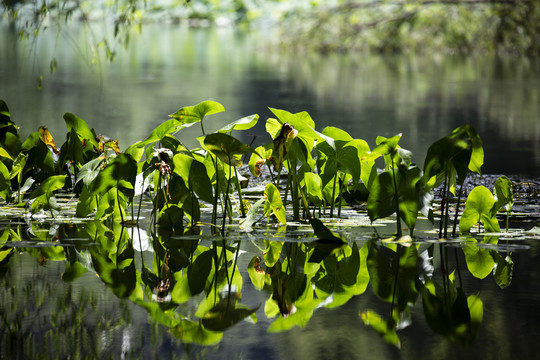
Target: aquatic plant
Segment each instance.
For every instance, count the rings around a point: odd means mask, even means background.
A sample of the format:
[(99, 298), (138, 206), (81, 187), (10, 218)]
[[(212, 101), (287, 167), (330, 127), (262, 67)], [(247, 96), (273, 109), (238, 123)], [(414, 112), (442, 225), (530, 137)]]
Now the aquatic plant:
[[(336, 126), (318, 132), (309, 114), (270, 109), (276, 115), (265, 123), (272, 142), (254, 148), (231, 135), (253, 128), (259, 118), (255, 114), (232, 122), (214, 133), (205, 134), (203, 119), (224, 110), (220, 103), (208, 102), (182, 108), (153, 130), (147, 138), (120, 151), (117, 141), (97, 135), (81, 118), (69, 113), (64, 116), (68, 136), (59, 151), (51, 134), (43, 127), (22, 142), (5, 103), (0, 101), (0, 195), (7, 204), (15, 200), (17, 206), (27, 200), (29, 209), (21, 208), (20, 216), (32, 215), (76, 217), (84, 226), (61, 224), (57, 231), (40, 229), (41, 224), (30, 224), (43, 242), (70, 239), (68, 232), (92, 242), (92, 246), (67, 240), (56, 247), (25, 248), (29, 232), (21, 231), (21, 226), (0, 229), (0, 263), (9, 262), (14, 248), (23, 249), (41, 261), (67, 261), (63, 279), (70, 282), (92, 270), (115, 295), (142, 306), (156, 322), (161, 323), (186, 342), (214, 344), (220, 341), (223, 331), (245, 319), (255, 322), (258, 306), (250, 307), (241, 304), (242, 280), (238, 264), (242, 241), (234, 236), (238, 230), (245, 233), (266, 227), (260, 251), (251, 259), (247, 271), (255, 289), (269, 293), (263, 313), (273, 320), (268, 331), (284, 331), (296, 326), (305, 326), (319, 307), (337, 307), (364, 293), (369, 283), (379, 301), (389, 304), (389, 315), (382, 315), (369, 308), (360, 313), (360, 319), (381, 334), (385, 340), (399, 347), (399, 330), (409, 324), (413, 304), (422, 299), (425, 319), (433, 330), (460, 344), (469, 344), (477, 337), (482, 318), (482, 302), (478, 294), (465, 295), (458, 260), (463, 257), (471, 275), (482, 279), (492, 273), (501, 289), (511, 284), (513, 267), (511, 252), (497, 248), (498, 238), (492, 235), (479, 240), (493, 247), (480, 247), (477, 238), (469, 237), (454, 249), (456, 272), (450, 271), (449, 247), (439, 245), (442, 283), (438, 283), (426, 268), (433, 268), (435, 244), (415, 240), (413, 233), (421, 211), (433, 219), (433, 191), (442, 186), (440, 237), (447, 236), (450, 196), (460, 187), (455, 213), (457, 220), (463, 185), (469, 171), (479, 172), (484, 159), (480, 137), (470, 126), (461, 126), (429, 148), (423, 172), (414, 164), (411, 153), (398, 145), (402, 134), (389, 138), (378, 137), (373, 151), (363, 139), (356, 139)], [(459, 223), (461, 232), (468, 233), (477, 225), (494, 234), (500, 231), (497, 214), (504, 207), (508, 219), (513, 202), (512, 183), (503, 176), (495, 182), (495, 197), (487, 187), (475, 187), (468, 195)], [(372, 238), (360, 245), (327, 225), (339, 218), (361, 200), (372, 225), (395, 214), (395, 232), (383, 239), (375, 228)], [(138, 226), (144, 196), (149, 199), (151, 218), (148, 239), (154, 252), (150, 260), (142, 250), (137, 260), (133, 234), (127, 226)], [(200, 149), (189, 149), (174, 135), (199, 122), (201, 126)], [(247, 155), (250, 171), (261, 187), (248, 195), (242, 190), (244, 179), (238, 170)], [(291, 241), (288, 225), (303, 229)], [(383, 157), (385, 168), (378, 171), (374, 163)], [(59, 195), (69, 197), (68, 201), (58, 202)], [(402, 221), (410, 232), (404, 233)]]

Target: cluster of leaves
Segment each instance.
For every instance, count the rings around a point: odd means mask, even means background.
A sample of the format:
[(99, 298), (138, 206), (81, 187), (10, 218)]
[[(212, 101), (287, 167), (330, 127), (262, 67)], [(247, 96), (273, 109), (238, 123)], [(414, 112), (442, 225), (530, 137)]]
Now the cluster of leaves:
[[(264, 203), (264, 213), (270, 222), (273, 217), (281, 224), (287, 224), (287, 205), (291, 205), (294, 220), (309, 219), (322, 216), (329, 209), (332, 218), (336, 207), (339, 218), (343, 204), (367, 201), (368, 218), (372, 221), (396, 214), (396, 237), (402, 237), (402, 220), (412, 236), (418, 215), (422, 213), (434, 221), (434, 190), (442, 185), (440, 236), (448, 237), (450, 198), (460, 188), (453, 229), (455, 234), (461, 198), (461, 189), (469, 171), (479, 173), (483, 160), (482, 142), (475, 129), (465, 124), (429, 147), (422, 172), (412, 161), (412, 154), (398, 145), (402, 134), (389, 138), (378, 137), (376, 147), (371, 151), (366, 141), (354, 138), (339, 128), (327, 127), (321, 132), (316, 131), (314, 122), (306, 111), (294, 114), (283, 110), (270, 109), (277, 117), (267, 119), (266, 128), (273, 141), (254, 149), (231, 135), (233, 131), (243, 131), (252, 128), (258, 122), (258, 115), (251, 115), (233, 122), (212, 134), (205, 134), (203, 123), (207, 116), (224, 111), (222, 104), (211, 101), (181, 108), (151, 132), (145, 140), (136, 142), (121, 153), (117, 141), (98, 135), (80, 118), (68, 112), (64, 116), (68, 133), (65, 143), (58, 149), (51, 135), (44, 126), (22, 142), (5, 102), (1, 101), (0, 166), (0, 195), (7, 203), (14, 200), (22, 206), (24, 193), (34, 188), (30, 195), (31, 212), (48, 211), (53, 217), (59, 209), (53, 193), (61, 189), (75, 193), (77, 198), (76, 216), (100, 219), (110, 217), (125, 225), (131, 205), (131, 218), (135, 219), (134, 200), (139, 196), (139, 212), (143, 194), (149, 194), (152, 201), (154, 226), (160, 224), (160, 230), (178, 234), (199, 232), (201, 206), (212, 205), (212, 226), (218, 227), (218, 209), (221, 208), (221, 233), (224, 234), (228, 218), (230, 224), (236, 214), (243, 218), (240, 225), (245, 231), (259, 220), (258, 211)], [(508, 213), (512, 205), (511, 181), (501, 177), (496, 186), (498, 200), (485, 188), (474, 189), (469, 196), (461, 221), (461, 230), (468, 233), (475, 224), (482, 223), (488, 232), (500, 231), (496, 214), (506, 204)], [(264, 198), (252, 205), (243, 199), (241, 182), (245, 179), (237, 171), (244, 155), (250, 155), (249, 166), (253, 176), (260, 176), (263, 166), (268, 168), (272, 181), (265, 185)], [(187, 149), (174, 135), (182, 129), (200, 123), (202, 135), (199, 149)], [(384, 157), (385, 171), (378, 172), (374, 162), (380, 157)], [(279, 179), (286, 170), (285, 185)]]
[[(269, 330), (278, 331), (305, 325), (318, 306), (341, 306), (352, 297), (363, 293), (370, 281), (376, 296), (391, 304), (389, 320), (370, 310), (361, 313), (361, 318), (391, 343), (400, 345), (396, 330), (407, 324), (411, 306), (421, 297), (427, 322), (434, 330), (457, 342), (468, 344), (476, 338), (482, 318), (482, 304), (478, 295), (466, 296), (455, 274), (448, 270), (448, 248), (439, 247), (444, 269), (442, 284), (437, 284), (421, 262), (433, 257), (433, 244), (419, 256), (421, 244), (412, 244), (410, 236), (403, 236), (401, 222), (405, 223), (412, 235), (419, 212), (434, 220), (434, 189), (442, 189), (440, 235), (446, 237), (449, 224), (450, 198), (457, 194), (456, 223), (463, 185), (470, 170), (479, 173), (483, 160), (482, 142), (475, 130), (468, 125), (462, 126), (430, 146), (422, 170), (413, 163), (411, 153), (398, 145), (401, 135), (388, 138), (378, 137), (376, 147), (371, 150), (366, 141), (354, 138), (339, 128), (329, 126), (320, 133), (308, 113), (270, 109), (276, 117), (266, 120), (266, 128), (273, 141), (254, 149), (231, 135), (233, 131), (245, 131), (255, 126), (259, 117), (253, 114), (233, 122), (211, 134), (206, 134), (204, 128), (207, 117), (225, 110), (221, 104), (211, 100), (181, 108), (146, 137), (121, 152), (117, 142), (99, 135), (81, 119), (70, 113), (64, 115), (67, 131), (66, 142), (58, 149), (51, 134), (43, 127), (22, 141), (5, 102), (0, 101), (0, 197), (23, 207), (27, 198), (31, 213), (45, 212), (54, 216), (61, 209), (54, 197), (61, 190), (76, 194), (76, 216), (90, 219), (76, 236), (90, 239), (98, 245), (82, 249), (75, 247), (46, 247), (30, 250), (43, 260), (67, 260), (64, 281), (74, 280), (90, 269), (119, 297), (128, 298), (145, 308), (155, 320), (171, 328), (183, 340), (206, 344), (218, 342), (225, 329), (246, 318), (254, 320), (257, 308), (249, 308), (239, 303), (242, 281), (237, 265), (240, 241), (231, 245), (225, 234), (226, 224), (239, 215), (241, 231), (248, 231), (263, 218), (285, 225), (289, 219), (308, 219), (318, 240), (307, 244), (265, 240), (262, 254), (251, 259), (248, 272), (255, 287), (271, 294), (264, 307), (265, 315), (275, 319)], [(358, 248), (327, 228), (320, 219), (326, 215), (341, 215), (342, 206), (359, 201), (366, 201), (368, 217), (373, 221), (396, 214), (395, 242), (388, 245), (371, 241)], [(467, 233), (477, 224), (490, 232), (499, 231), (497, 212), (505, 205), (508, 214), (512, 205), (511, 181), (501, 176), (495, 187), (496, 198), (487, 188), (477, 187), (468, 196), (460, 223), (460, 230)], [(462, 249), (470, 272), (481, 279), (492, 272), (501, 288), (510, 284), (513, 264), (509, 256), (503, 258), (496, 250), (480, 247), (472, 237)], [(152, 200), (153, 228), (150, 235), (154, 252), (151, 269), (143, 262), (137, 271), (132, 238), (124, 225), (136, 217), (134, 202), (146, 195)], [(270, 176), (260, 199), (252, 204), (242, 198), (242, 177), (237, 170), (247, 154), (252, 176), (259, 176), (266, 167)], [(177, 235), (201, 235), (201, 207), (212, 208), (212, 229), (221, 229), (221, 237), (211, 237), (209, 247), (196, 237), (178, 241)], [(197, 123), (201, 126), (200, 149), (188, 149), (173, 135)], [(196, 301), (195, 320), (179, 314), (177, 307)], [(0, 241), (21, 239), (21, 235), (7, 228)], [(2, 263), (13, 254), (14, 247), (2, 248), (0, 254)], [(378, 171), (375, 162), (384, 158), (384, 169)], [(486, 237), (491, 246), (498, 241), (496, 237)]]

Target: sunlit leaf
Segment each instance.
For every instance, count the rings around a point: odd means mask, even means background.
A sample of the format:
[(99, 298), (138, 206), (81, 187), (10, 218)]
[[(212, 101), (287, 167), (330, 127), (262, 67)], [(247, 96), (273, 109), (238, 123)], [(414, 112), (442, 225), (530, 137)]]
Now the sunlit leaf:
[(495, 200), (491, 192), (486, 188), (482, 186), (477, 186), (470, 192), (466, 202), (465, 209), (461, 217), (459, 224), (460, 231), (467, 234), (474, 225), (480, 222), (484, 225), (485, 230), (489, 232), (500, 232), (500, 227), (496, 218), (492, 213), (492, 209), (495, 203)]
[(271, 183), (268, 183), (265, 188), (264, 195), (266, 200), (264, 210), (266, 216), (270, 216), (270, 210), (275, 215), (279, 222), (285, 225), (287, 224), (285, 210), (279, 191), (276, 186)]
[(500, 176), (495, 183), (494, 189), (494, 193), (496, 200), (495, 204), (492, 211), (493, 215), (495, 215), (499, 209), (506, 205), (506, 211), (509, 212), (512, 207), (514, 202), (513, 195), (513, 186), (511, 180), (504, 176)]
[(259, 115), (255, 114), (253, 115), (247, 116), (230, 123), (218, 130), (218, 132), (222, 133), (231, 132), (234, 130), (246, 130), (250, 129), (257, 124), (258, 118), (259, 120)]
[(193, 123), (197, 122), (202, 121), (204, 117), (210, 115), (218, 113), (225, 111), (223, 105), (217, 102), (208, 100), (200, 103), (196, 105), (192, 106), (183, 107), (175, 112), (169, 116), (179, 121), (183, 124), (188, 123)]
[(90, 129), (85, 121), (75, 115), (71, 113), (64, 114), (64, 118), (67, 128), (68, 132), (72, 132), (72, 128), (77, 134), (82, 143), (86, 143), (98, 148), (98, 144), (93, 133)]

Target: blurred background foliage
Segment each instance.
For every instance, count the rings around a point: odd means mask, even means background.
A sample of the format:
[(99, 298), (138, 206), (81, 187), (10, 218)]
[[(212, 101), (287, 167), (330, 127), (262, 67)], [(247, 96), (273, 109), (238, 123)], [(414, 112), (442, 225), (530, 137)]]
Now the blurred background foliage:
[(227, 26), (258, 27), (277, 26), (280, 30), (280, 42), (303, 49), (312, 49), (322, 52), (346, 52), (359, 50), (379, 53), (438, 52), (467, 54), (478, 53), (506, 53), (535, 56), (540, 55), (540, 1), (536, 0), (358, 0), (354, 1), (330, 0), (182, 0), (93, 0), (1, 0), (1, 18), (24, 39), (38, 38), (40, 32), (50, 27), (64, 28), (72, 22), (79, 22), (88, 28), (94, 44), (92, 51), (94, 56), (102, 50), (109, 60), (113, 60), (117, 49), (122, 46), (128, 46), (133, 29), (141, 30), (144, 22), (166, 22), (194, 26)]

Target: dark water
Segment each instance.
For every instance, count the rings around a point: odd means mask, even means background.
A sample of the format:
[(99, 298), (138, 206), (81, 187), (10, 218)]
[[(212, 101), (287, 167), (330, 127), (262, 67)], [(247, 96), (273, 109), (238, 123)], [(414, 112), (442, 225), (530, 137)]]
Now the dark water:
[[(13, 120), (21, 126), (22, 134), (28, 134), (42, 125), (47, 125), (55, 137), (63, 137), (65, 127), (62, 117), (65, 112), (72, 112), (85, 120), (100, 133), (119, 139), (122, 149), (146, 137), (150, 131), (177, 109), (209, 99), (223, 103), (227, 112), (207, 119), (207, 130), (212, 131), (232, 121), (254, 113), (261, 115), (260, 123), (254, 131), (259, 135), (254, 144), (263, 144), (270, 140), (264, 129), (264, 121), (271, 115), (267, 107), (284, 109), (292, 112), (307, 111), (315, 121), (318, 131), (327, 126), (337, 126), (349, 132), (353, 137), (365, 139), (373, 148), (377, 135), (389, 137), (402, 132), (401, 146), (414, 152), (417, 164), (422, 164), (428, 146), (462, 124), (469, 124), (476, 128), (483, 140), (486, 154), (483, 172), (494, 174), (540, 176), (540, 60), (505, 57), (463, 57), (440, 54), (409, 56), (330, 55), (325, 56), (283, 51), (275, 44), (275, 38), (265, 31), (248, 34), (227, 29), (186, 29), (173, 26), (147, 25), (141, 34), (133, 34), (128, 51), (118, 50), (115, 62), (111, 64), (92, 56), (88, 46), (88, 35), (74, 28), (58, 33), (51, 27), (36, 42), (18, 43), (5, 26), (0, 28), (0, 96), (9, 104)], [(200, 128), (194, 127), (179, 134), (180, 139), (190, 146), (198, 145), (194, 138), (200, 135)], [(54, 57), (58, 65), (55, 75), (49, 75), (49, 63)], [(38, 74), (44, 74), (43, 90), (39, 91), (36, 86)], [(90, 64), (93, 58), (98, 59), (96, 64)]]

